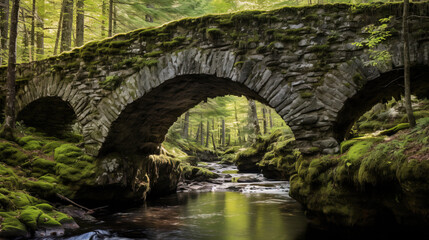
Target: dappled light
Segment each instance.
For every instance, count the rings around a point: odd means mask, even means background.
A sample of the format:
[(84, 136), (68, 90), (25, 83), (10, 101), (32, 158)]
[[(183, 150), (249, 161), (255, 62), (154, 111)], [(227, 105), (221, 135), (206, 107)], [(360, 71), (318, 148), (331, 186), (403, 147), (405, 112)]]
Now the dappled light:
[(429, 220), (429, 2), (354, 0), (158, 0), (0, 0), (0, 186), (0, 239), (184, 239), (188, 240), (307, 239), (428, 239)]

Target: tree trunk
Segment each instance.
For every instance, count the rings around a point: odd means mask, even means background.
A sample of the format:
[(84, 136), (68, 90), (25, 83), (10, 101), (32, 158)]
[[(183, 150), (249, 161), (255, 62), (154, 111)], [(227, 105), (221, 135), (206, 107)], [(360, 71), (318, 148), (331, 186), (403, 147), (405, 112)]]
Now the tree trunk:
[(225, 145), (225, 121), (226, 120), (222, 119), (222, 131), (221, 144), (224, 148)]
[(45, 4), (44, 0), (38, 0), (37, 3), (37, 16), (39, 17), (36, 21), (36, 59), (38, 60), (43, 58), (44, 52), (44, 24), (45, 8)]
[(268, 133), (267, 126), (267, 113), (266, 115), (267, 110), (265, 106), (262, 107), (263, 119), (263, 124), (264, 134), (267, 134)]
[(236, 102), (234, 102), (235, 118), (236, 122), (237, 134), (239, 143), (241, 146), (242, 141), (241, 136), (240, 127), (238, 117), (238, 113), (237, 109)]
[(247, 138), (253, 142), (254, 141), (259, 134), (260, 136), (260, 130), (257, 113), (256, 109), (256, 105), (253, 99), (248, 99), (249, 108), (248, 113), (248, 118), (249, 126), (253, 133)]
[(116, 5), (114, 5), (113, 14), (113, 34), (116, 34), (118, 32), (117, 29), (117, 9)]
[(3, 0), (0, 2), (4, 5), (0, 7), (0, 57), (0, 66), (8, 61), (6, 61), (7, 57), (7, 44), (9, 27), (8, 22), (9, 24), (9, 0)]
[(1, 133), (2, 137), (12, 140), (14, 139), (15, 121), (15, 98), (16, 94), (15, 90), (16, 72), (16, 50), (17, 32), (18, 24), (19, 0), (14, 0), (13, 3), (11, 15), (11, 21), (9, 43), (9, 56), (7, 74), (7, 84), (6, 82), (7, 92), (5, 110), (5, 122), (2, 128)]
[(108, 23), (109, 28), (108, 31), (108, 35), (110, 38), (113, 34), (113, 9), (114, 5), (113, 0), (110, 0), (109, 3), (109, 20), (108, 18), (109, 24)]
[[(152, 16), (148, 14), (146, 14), (145, 17), (145, 21), (149, 22), (153, 22), (154, 21)], [(149, 8), (153, 8), (154, 6), (150, 4), (146, 4), (146, 7)]]
[(405, 107), (409, 124), (411, 128), (416, 126), (416, 121), (413, 112), (411, 100), (410, 65), (409, 41), (409, 28), (408, 24), (409, 8), (409, 0), (404, 0), (403, 15), (403, 30), (404, 62), (404, 77), (405, 95), (404, 93), (405, 101)]
[(102, 0), (102, 13), (101, 30), (101, 36), (104, 38), (106, 35), (105, 21), (106, 17), (106, 1), (108, 0)]
[(76, 19), (76, 39), (75, 46), (78, 47), (82, 46), (84, 42), (84, 0), (77, 0), (76, 7), (77, 8), (76, 11), (77, 14)]
[(63, 20), (64, 16), (65, 6), (66, 8), (66, 2), (69, 0), (63, 0), (61, 9), (60, 16), (58, 24), (56, 39), (54, 49), (54, 55), (58, 54), (57, 53), (59, 43), (61, 35), (62, 29)]
[(206, 142), (205, 147), (209, 148), (208, 147), (209, 143), (210, 131), (210, 123), (208, 119), (207, 121), (206, 136)]
[(30, 47), (30, 51), (29, 60), (32, 61), (36, 59), (34, 56), (35, 52), (35, 36), (36, 12), (36, 0), (32, 0), (32, 14), (31, 29), (30, 40), (31, 38)]
[(73, 6), (74, 0), (64, 0), (65, 4), (63, 15), (61, 40), (60, 51), (61, 52), (67, 51), (71, 49), (72, 36), (73, 18)]
[(189, 111), (185, 113), (185, 118), (183, 127), (182, 138), (187, 139), (188, 139), (189, 119), (189, 115), (190, 115)]
[(216, 151), (216, 147), (214, 135), (213, 133), (211, 134), (213, 147), (214, 151)]
[(203, 146), (204, 144), (204, 126), (202, 121), (201, 120), (200, 125), (201, 125), (200, 130), (201, 131), (200, 136), (200, 145)]
[(195, 139), (195, 142), (198, 143), (199, 141), (200, 134), (199, 136), (200, 132), (201, 124), (199, 124), (198, 127)]
[(26, 62), (28, 62), (31, 58), (31, 54), (30, 47), (29, 34), (27, 30), (26, 23), (26, 14), (24, 13), (24, 9), (19, 9), (22, 11), (20, 11), (23, 24), (22, 23), (23, 27), (24, 35), (22, 39), (23, 51), (21, 57), (21, 61)]
[(268, 109), (269, 116), (270, 128), (270, 129), (273, 128), (273, 121), (271, 111), (271, 109)]

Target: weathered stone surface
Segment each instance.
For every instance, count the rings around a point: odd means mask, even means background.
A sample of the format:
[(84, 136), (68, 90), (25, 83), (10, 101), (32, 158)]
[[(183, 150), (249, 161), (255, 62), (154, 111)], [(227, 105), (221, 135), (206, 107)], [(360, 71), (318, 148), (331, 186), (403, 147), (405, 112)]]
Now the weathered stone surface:
[[(307, 9), (295, 8), (271, 12), (279, 20), (261, 21), (260, 16), (250, 16), (247, 23), (236, 23), (240, 30), (238, 34), (232, 34), (235, 30), (222, 24), (222, 20), (230, 20), (231, 15), (182, 20), (156, 29), (143, 29), (87, 45), (57, 57), (18, 66), (17, 110), (22, 120), (28, 119), (32, 109), (37, 109), (38, 99), (60, 99), (69, 107), (68, 112), (73, 112), (82, 129), (87, 152), (93, 155), (107, 154), (113, 152), (129, 152), (149, 153), (156, 152), (169, 127), (182, 113), (207, 98), (230, 94), (247, 96), (268, 104), (275, 108), (285, 121), (292, 126), (299, 142), (298, 147), (316, 153), (337, 151), (339, 145), (334, 141), (341, 141), (357, 118), (379, 101), (402, 93), (402, 87), (397, 81), (402, 75), (402, 48), (400, 34), (394, 34), (379, 47), (392, 53), (392, 62), (375, 66), (368, 65), (369, 54), (367, 49), (351, 44), (364, 38), (361, 29), (370, 24), (377, 24), (380, 18), (394, 16), (390, 26), (400, 31), (400, 3), (382, 5), (369, 5), (371, 15), (358, 7), (352, 11), (349, 5), (321, 6)], [(420, 96), (429, 96), (428, 70), (429, 60), (429, 40), (420, 34), (411, 34), (412, 84), (414, 93)], [(414, 3), (410, 14), (428, 16), (429, 3)], [(195, 28), (195, 20), (202, 28), (217, 28), (225, 33), (215, 39)], [(412, 24), (412, 32), (427, 31), (429, 19), (423, 18), (416, 24)], [(65, 123), (59, 112), (49, 119), (54, 124)], [(0, 68), (0, 83), (6, 79), (6, 68)], [(118, 45), (117, 49), (110, 49), (115, 54), (103, 52), (109, 45)], [(166, 35), (165, 40), (157, 38), (159, 31)], [(311, 15), (321, 16), (319, 21), (312, 20)], [(307, 19), (298, 24), (292, 23), (298, 19)], [(49, 107), (49, 102), (42, 105)]]

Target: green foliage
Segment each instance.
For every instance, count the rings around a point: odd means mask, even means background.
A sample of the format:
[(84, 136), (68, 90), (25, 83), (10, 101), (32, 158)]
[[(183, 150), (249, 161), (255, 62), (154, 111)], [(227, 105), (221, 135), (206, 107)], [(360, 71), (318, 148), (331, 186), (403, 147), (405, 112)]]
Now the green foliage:
[(353, 45), (360, 47), (367, 47), (369, 50), (371, 60), (365, 64), (375, 66), (391, 62), (391, 57), (390, 51), (377, 49), (380, 44), (385, 41), (393, 34), (388, 30), (389, 28), (388, 24), (391, 22), (392, 16), (389, 17), (380, 19), (379, 21), (381, 24), (377, 26), (373, 24), (369, 25), (364, 28), (363, 32), (369, 34), (369, 37), (360, 42), (354, 42)]
[(100, 86), (104, 89), (109, 90), (113, 90), (117, 88), (121, 84), (122, 80), (122, 78), (118, 76), (114, 75), (116, 76), (107, 76), (104, 80), (100, 82)]

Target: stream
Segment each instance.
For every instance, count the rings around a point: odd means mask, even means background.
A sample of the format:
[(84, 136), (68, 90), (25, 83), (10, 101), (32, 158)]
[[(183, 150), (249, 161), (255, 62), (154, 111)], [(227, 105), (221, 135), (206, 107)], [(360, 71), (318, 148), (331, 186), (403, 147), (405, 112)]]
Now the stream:
[[(262, 174), (244, 173), (233, 173), (237, 171), (236, 166), (227, 166), (214, 163), (202, 163), (201, 167), (205, 167), (220, 175), (220, 177), (209, 182), (192, 182), (179, 184), (177, 193), (156, 199), (150, 200), (140, 207), (123, 210), (97, 216), (97, 222), (79, 222), (80, 229), (66, 231), (63, 237), (49, 238), (54, 239), (83, 240), (98, 239), (197, 239), (304, 239), (307, 226), (307, 221), (298, 203), (289, 196), (289, 183), (285, 181), (271, 181), (264, 178)], [(231, 182), (232, 179), (238, 179), (238, 182)]]
[[(150, 200), (138, 207), (113, 211), (99, 215), (96, 222), (78, 222), (80, 228), (66, 231), (64, 236), (48, 238), (34, 238), (40, 239), (94, 240), (103, 239), (119, 240), (126, 239), (167, 239), (190, 240), (224, 239), (239, 240), (244, 239), (285, 240), (318, 239), (360, 239), (364, 238), (377, 239), (385, 239), (385, 237), (399, 237), (394, 233), (381, 231), (376, 233), (362, 232), (348, 234), (336, 232), (327, 232), (315, 229), (309, 225), (300, 204), (289, 196), (289, 183), (285, 181), (272, 181), (265, 178), (260, 174), (246, 173), (234, 173), (236, 166), (225, 166), (215, 163), (203, 163), (205, 167), (219, 174), (220, 177), (209, 182), (191, 182), (179, 184), (178, 193), (156, 199)], [(232, 179), (238, 179), (238, 182), (231, 182)], [(226, 171), (230, 173), (222, 173)]]

